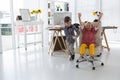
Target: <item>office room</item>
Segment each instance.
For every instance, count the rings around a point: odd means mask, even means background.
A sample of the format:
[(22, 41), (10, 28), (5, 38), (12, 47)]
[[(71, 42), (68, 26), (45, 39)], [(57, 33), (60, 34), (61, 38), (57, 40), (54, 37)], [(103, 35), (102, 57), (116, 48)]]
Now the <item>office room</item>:
[[(120, 1), (118, 0), (3, 0), (0, 4), (0, 80), (82, 80), (119, 80), (120, 78), (119, 73), (120, 75), (120, 61), (119, 63), (120, 57), (120, 17)], [(86, 41), (90, 41), (89, 44), (82, 41), (84, 37), (82, 33), (86, 31)], [(95, 42), (90, 43), (93, 40), (89, 40), (90, 35), (94, 35), (93, 38)], [(87, 31), (94, 31), (95, 34), (87, 33)], [(85, 45), (83, 51), (82, 44), (86, 44), (86, 48)], [(89, 30), (86, 26), (93, 27)], [(90, 47), (91, 44), (95, 46)]]

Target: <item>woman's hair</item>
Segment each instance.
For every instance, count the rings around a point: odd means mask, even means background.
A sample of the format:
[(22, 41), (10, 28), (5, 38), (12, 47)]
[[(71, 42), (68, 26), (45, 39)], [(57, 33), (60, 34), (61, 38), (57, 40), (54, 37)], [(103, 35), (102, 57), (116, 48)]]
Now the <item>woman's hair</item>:
[(72, 20), (71, 19), (69, 16), (68, 17), (67, 15), (64, 19), (65, 24), (66, 23)]

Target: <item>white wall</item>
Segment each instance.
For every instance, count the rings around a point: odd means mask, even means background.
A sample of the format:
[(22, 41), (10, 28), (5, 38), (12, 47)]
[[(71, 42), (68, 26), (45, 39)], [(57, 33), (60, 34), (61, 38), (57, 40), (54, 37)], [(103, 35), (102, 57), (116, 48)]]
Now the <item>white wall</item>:
[[(81, 17), (83, 21), (93, 21), (94, 19), (94, 15), (93, 17), (92, 12), (98, 10), (99, 6), (98, 8), (99, 4), (98, 6), (98, 0), (76, 0), (76, 8), (75, 6), (76, 10), (76, 15), (79, 13), (77, 12), (81, 12), (82, 13), (82, 17)], [(78, 20), (79, 19), (75, 20), (78, 21)], [(97, 7), (96, 8), (96, 6), (97, 6)], [(78, 16), (76, 16), (76, 17), (77, 17)]]
[(41, 10), (42, 8), (42, 12), (41, 17), (44, 22), (43, 31), (43, 35), (44, 37), (43, 41), (44, 47), (48, 47), (48, 39), (49, 41), (48, 36), (48, 29), (47, 31), (48, 23), (48, 0), (41, 0), (40, 5)]
[(104, 26), (108, 26), (108, 25), (112, 26), (116, 26), (119, 28), (116, 30), (106, 30), (106, 34), (109, 41), (120, 41), (120, 36), (119, 38), (120, 34), (120, 8), (119, 10), (120, 6), (120, 0), (102, 0), (102, 11), (104, 14), (102, 21), (102, 25)]
[[(39, 8), (40, 4), (39, 1), (44, 1), (42, 0), (24, 0), (24, 8), (26, 8), (32, 10), (30, 9), (35, 9)], [(47, 0), (43, 0), (45, 1)]]
[(68, 0), (70, 5), (69, 4), (70, 10), (71, 13), (72, 11), (72, 23), (75, 23), (76, 21), (76, 14), (75, 10), (76, 12), (75, 3), (76, 0)]
[[(119, 27), (117, 30), (106, 30), (106, 33), (108, 41), (120, 41), (120, 37), (117, 36), (120, 36), (120, 18), (119, 19), (120, 15), (120, 8), (119, 10), (120, 4), (120, 0), (77, 0), (76, 2), (76, 6), (77, 10), (76, 11), (76, 16), (78, 12), (81, 12), (82, 14), (82, 19), (83, 21), (87, 20), (92, 21), (94, 18), (91, 14), (92, 11), (97, 11), (95, 10), (100, 11), (102, 11), (104, 14), (102, 18), (102, 26), (115, 26)], [(77, 18), (76, 21), (78, 21)]]
[(104, 14), (103, 19), (103, 25), (113, 25), (120, 26), (120, 17), (119, 19), (120, 15), (120, 8), (119, 10), (120, 6), (120, 0), (102, 0), (102, 10)]

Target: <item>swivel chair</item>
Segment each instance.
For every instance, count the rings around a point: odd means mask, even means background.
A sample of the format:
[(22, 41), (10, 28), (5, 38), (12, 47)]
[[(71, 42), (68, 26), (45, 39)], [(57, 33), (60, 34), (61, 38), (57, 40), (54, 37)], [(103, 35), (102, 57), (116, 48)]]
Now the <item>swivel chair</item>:
[[(82, 60), (77, 59), (76, 64), (76, 68), (79, 68), (79, 64), (82, 62), (88, 61), (89, 62), (92, 64), (92, 69), (95, 70), (96, 66), (95, 67), (95, 62), (100, 62), (101, 66), (105, 65), (104, 64), (101, 60), (102, 54), (102, 43), (101, 30), (101, 26), (99, 26), (98, 31), (95, 37), (96, 37), (96, 43), (95, 52), (94, 59), (92, 60), (90, 60), (89, 49), (90, 48), (86, 48), (85, 55), (84, 54), (84, 59)], [(80, 29), (80, 33), (79, 40), (79, 44), (81, 44), (82, 34), (81, 27)], [(91, 23), (94, 25), (97, 23), (95, 22)], [(77, 49), (77, 52), (79, 52), (79, 49)]]

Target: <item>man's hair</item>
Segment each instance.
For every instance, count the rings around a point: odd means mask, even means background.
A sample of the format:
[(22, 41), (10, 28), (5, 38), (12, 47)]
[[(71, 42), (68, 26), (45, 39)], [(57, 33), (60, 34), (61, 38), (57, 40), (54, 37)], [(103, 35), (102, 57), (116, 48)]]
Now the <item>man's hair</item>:
[(64, 19), (65, 24), (66, 23), (72, 20), (71, 19), (69, 16), (68, 17), (67, 15)]

